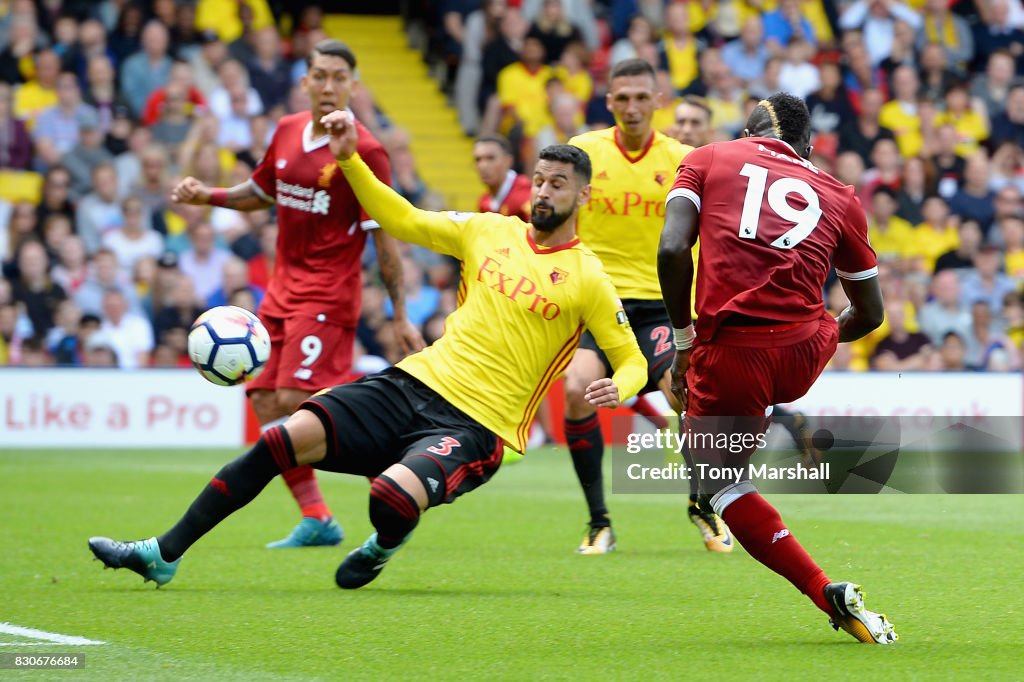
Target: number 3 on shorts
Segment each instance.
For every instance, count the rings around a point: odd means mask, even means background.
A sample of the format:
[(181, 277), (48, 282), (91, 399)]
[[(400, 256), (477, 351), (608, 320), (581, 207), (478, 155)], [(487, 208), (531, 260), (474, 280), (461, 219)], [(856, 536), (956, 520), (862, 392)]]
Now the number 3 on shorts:
[(309, 367), (318, 359), (322, 352), (323, 348), (323, 344), (320, 338), (315, 335), (307, 335), (300, 341), (300, 350), (305, 357), (300, 364), (304, 367)]

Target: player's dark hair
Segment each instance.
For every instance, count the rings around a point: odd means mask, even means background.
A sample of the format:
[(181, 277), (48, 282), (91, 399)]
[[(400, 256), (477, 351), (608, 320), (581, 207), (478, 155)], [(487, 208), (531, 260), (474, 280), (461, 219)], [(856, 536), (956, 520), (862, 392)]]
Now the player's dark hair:
[(657, 83), (657, 78), (654, 68), (645, 60), (638, 58), (629, 58), (621, 61), (615, 64), (610, 73), (609, 78), (609, 85), (615, 78), (630, 76), (646, 75), (650, 77), (653, 82)]
[(343, 58), (353, 71), (356, 67), (356, 59), (354, 54), (346, 44), (336, 39), (325, 39), (316, 43), (307, 57), (307, 67), (311, 67), (314, 58), (316, 54)]
[(475, 139), (474, 144), (485, 143), (492, 143), (498, 145), (507, 156), (513, 156), (514, 152), (511, 144), (507, 138), (499, 134), (486, 134), (480, 136)]
[(541, 150), (539, 156), (539, 160), (567, 163), (572, 165), (575, 173), (580, 181), (581, 185), (587, 185), (591, 182), (592, 168), (590, 158), (584, 150), (572, 145), (557, 144), (548, 146)]
[(886, 185), (880, 185), (874, 189), (871, 194), (872, 198), (879, 195), (885, 195), (893, 200), (897, 200), (897, 193), (890, 187)]
[(803, 100), (787, 93), (778, 93), (759, 101), (748, 119), (747, 129), (752, 136), (780, 139), (790, 145), (797, 153), (806, 158), (810, 152), (810, 114)]

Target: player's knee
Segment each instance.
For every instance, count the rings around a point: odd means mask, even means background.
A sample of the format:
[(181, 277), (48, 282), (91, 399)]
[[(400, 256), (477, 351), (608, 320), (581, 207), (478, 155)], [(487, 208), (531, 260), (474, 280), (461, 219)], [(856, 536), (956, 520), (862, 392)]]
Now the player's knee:
[(401, 538), (417, 524), (421, 513), (420, 507), (412, 496), (398, 483), (386, 474), (382, 474), (373, 480), (371, 487), (369, 509), (370, 521), (380, 534)]
[(592, 381), (582, 372), (568, 372), (565, 376), (564, 386), (566, 405), (571, 410), (574, 408), (592, 409), (586, 401), (585, 396), (587, 388)]
[(275, 391), (259, 389), (252, 392), (249, 397), (255, 414), (260, 423), (265, 424), (272, 421), (280, 416), (279, 408)]

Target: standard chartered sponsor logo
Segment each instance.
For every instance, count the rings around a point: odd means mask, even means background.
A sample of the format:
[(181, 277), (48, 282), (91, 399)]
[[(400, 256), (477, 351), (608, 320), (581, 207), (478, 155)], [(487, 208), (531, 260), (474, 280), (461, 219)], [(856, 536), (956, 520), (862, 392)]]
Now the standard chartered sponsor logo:
[(331, 195), (325, 190), (314, 190), (310, 188), (292, 184), (279, 180), (277, 180), (277, 205), (311, 213), (325, 215), (330, 211)]

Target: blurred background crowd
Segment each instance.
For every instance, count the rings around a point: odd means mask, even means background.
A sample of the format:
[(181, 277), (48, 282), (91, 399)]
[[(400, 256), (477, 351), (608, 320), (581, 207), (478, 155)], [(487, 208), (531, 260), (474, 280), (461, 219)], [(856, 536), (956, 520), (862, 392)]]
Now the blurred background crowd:
[[(708, 114), (711, 140), (734, 139), (756, 101), (781, 89), (805, 97), (812, 115), (814, 164), (856, 188), (868, 217), (887, 306), (887, 323), (866, 339), (842, 346), (831, 364), (834, 370), (1018, 370), (1024, 333), (1024, 168), (1024, 80), (1024, 7), (1021, 0), (687, 0), (438, 0), (403, 3), (409, 34), (450, 99), (466, 135), (503, 134), (513, 142), (515, 170), (529, 173), (538, 150), (588, 129), (613, 125), (603, 102), (608, 69), (621, 58), (642, 57), (656, 67), (661, 91), (654, 127), (677, 137), (676, 110), (685, 97)], [(276, 227), (273, 210), (250, 213), (171, 204), (168, 191), (187, 174), (219, 187), (244, 181), (259, 161), (280, 116), (309, 106), (299, 84), (310, 46), (322, 37), (324, 9), (313, 3), (204, 0), (102, 1), (0, 0), (0, 365), (185, 366), (187, 326), (207, 306), (229, 303), (255, 309), (272, 273)], [(410, 317), (432, 341), (455, 306), (458, 265), (425, 250), (408, 248), (404, 258)], [(427, 208), (448, 208), (418, 177), (407, 134), (375, 106), (370, 88), (360, 87), (350, 107), (389, 149), (395, 185), (410, 201)], [(357, 358), (365, 370), (397, 359), (388, 321), (391, 310), (368, 248)], [(833, 282), (823, 294), (833, 312), (846, 306), (841, 287)]]

